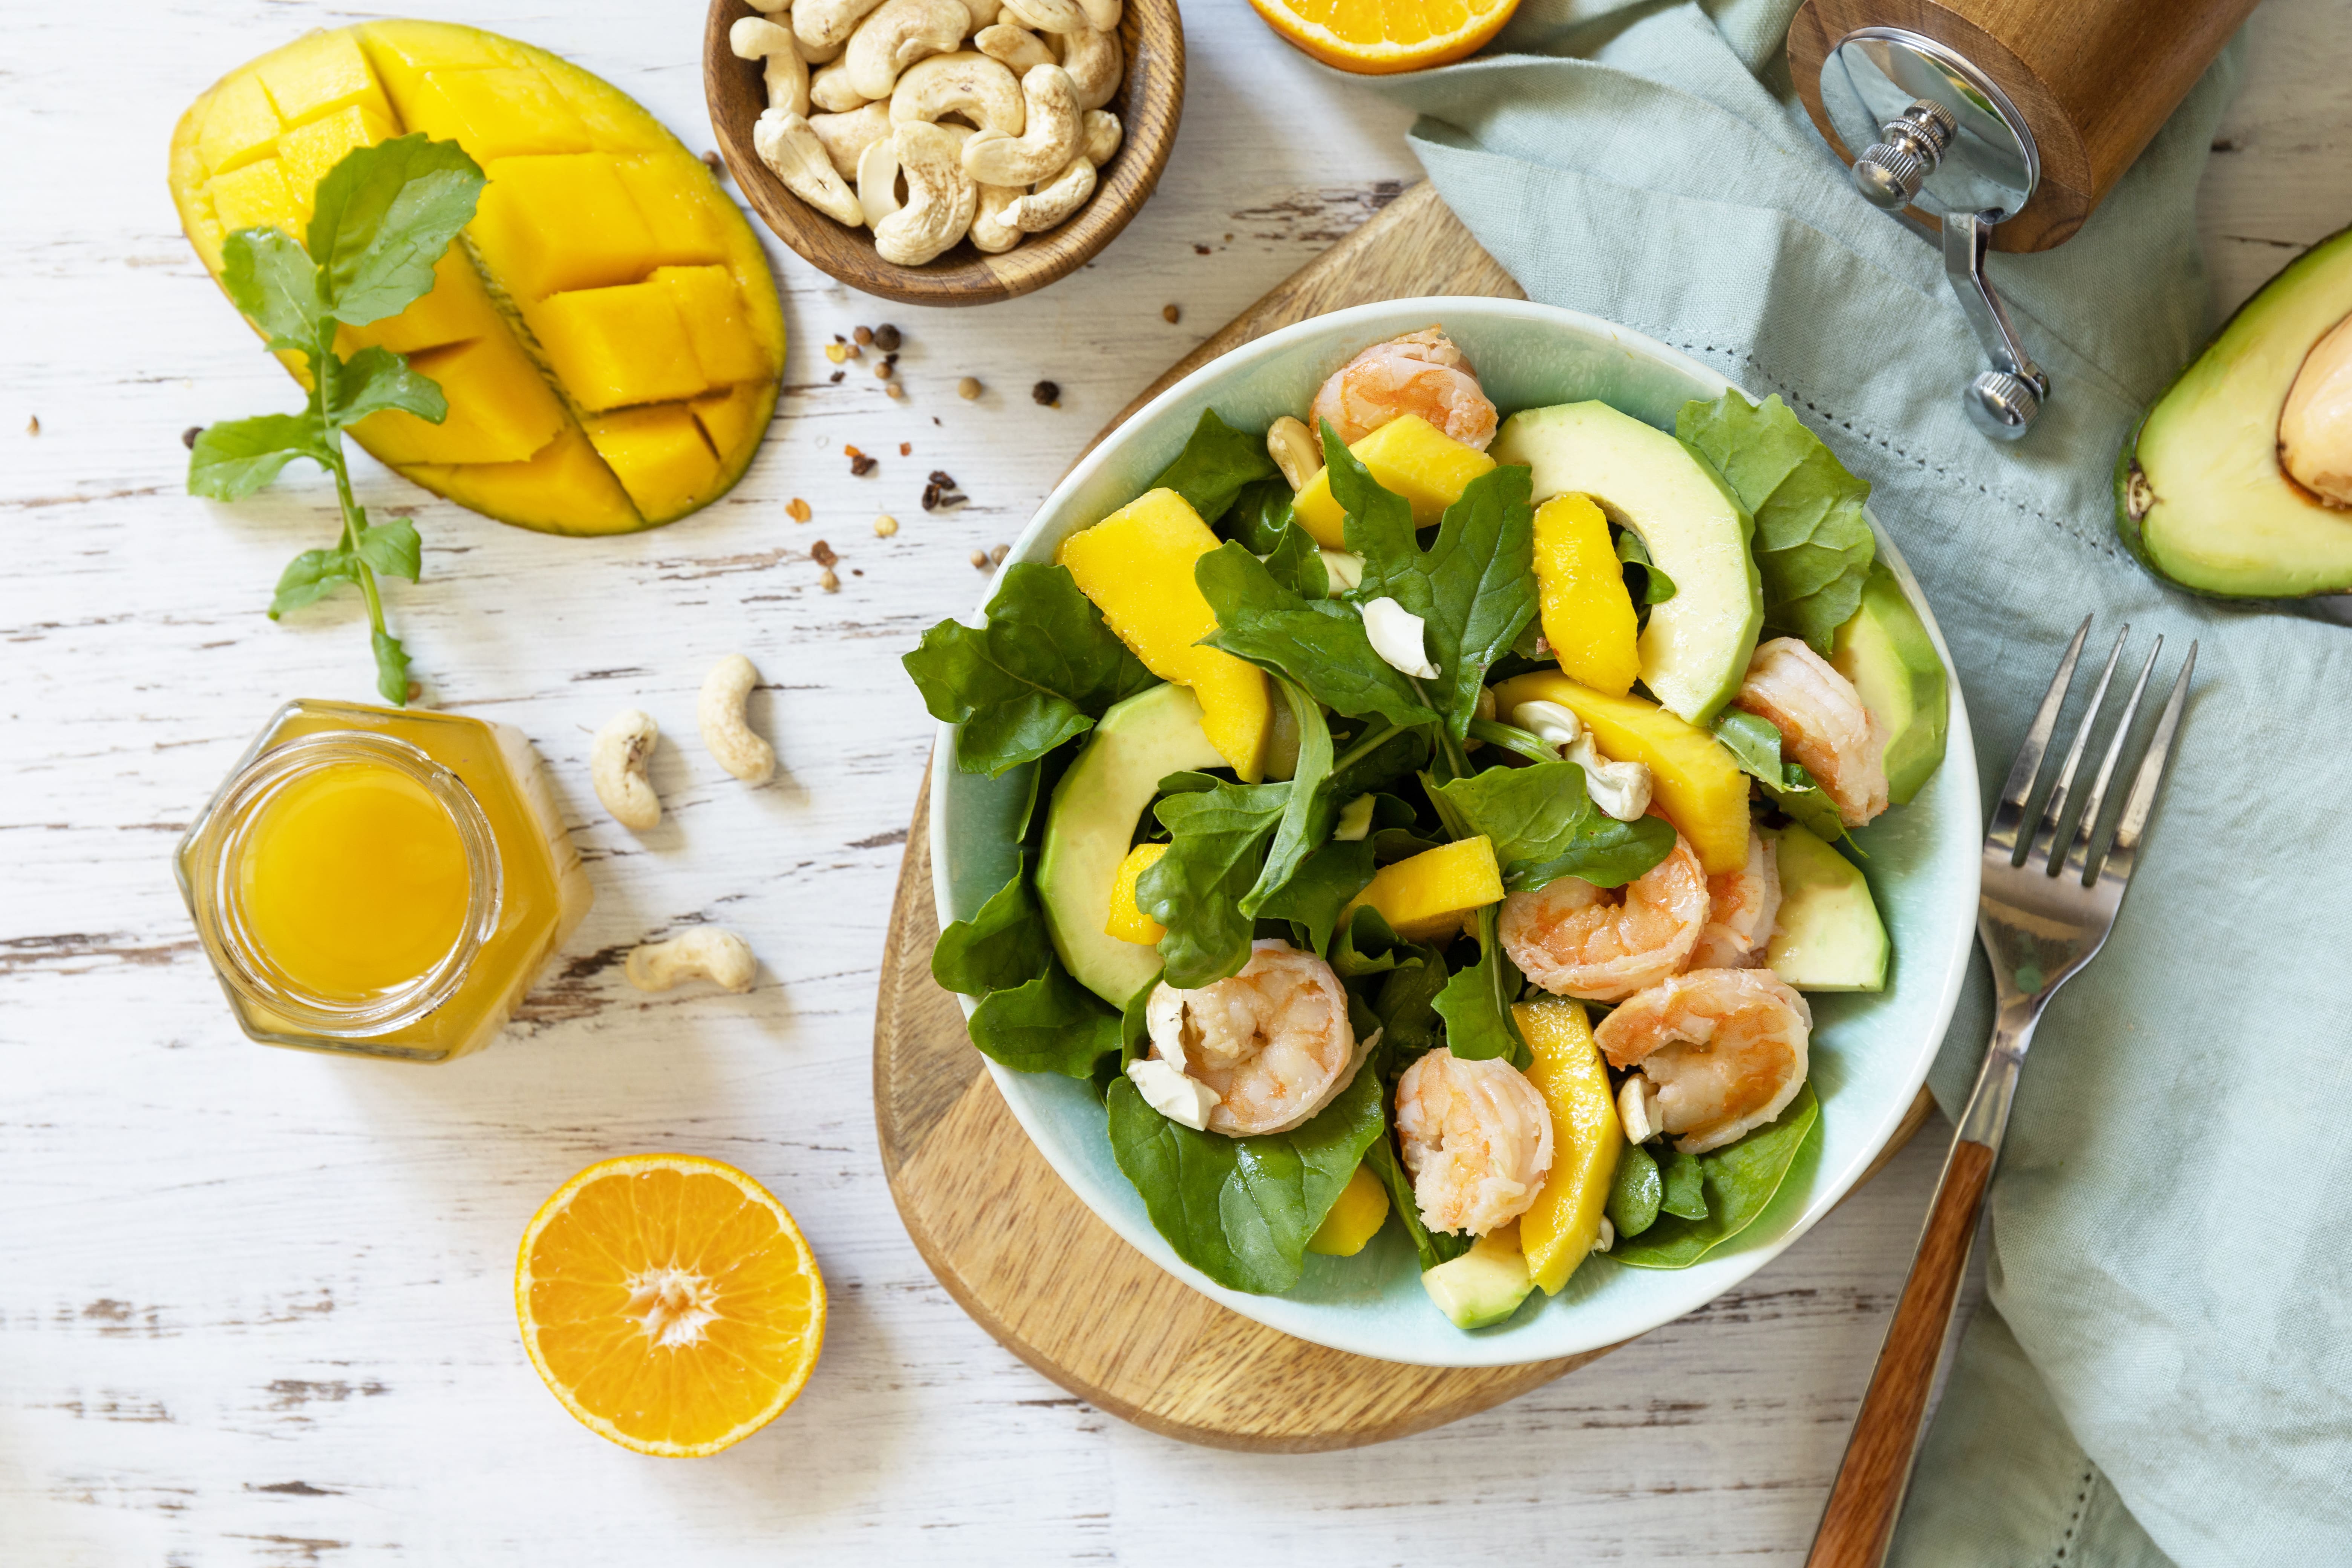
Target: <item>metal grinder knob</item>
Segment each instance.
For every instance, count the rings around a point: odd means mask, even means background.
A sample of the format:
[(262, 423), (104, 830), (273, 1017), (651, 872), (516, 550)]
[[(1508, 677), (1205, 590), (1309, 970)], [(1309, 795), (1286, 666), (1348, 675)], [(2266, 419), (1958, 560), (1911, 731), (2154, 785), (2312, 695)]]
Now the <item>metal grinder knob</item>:
[(1950, 112), (1929, 99), (1915, 100), (1902, 114), (1883, 123), (1880, 141), (1867, 147), (1851, 166), (1856, 189), (1875, 207), (1898, 212), (1913, 204), (1927, 179), (1935, 173), (1958, 128)]

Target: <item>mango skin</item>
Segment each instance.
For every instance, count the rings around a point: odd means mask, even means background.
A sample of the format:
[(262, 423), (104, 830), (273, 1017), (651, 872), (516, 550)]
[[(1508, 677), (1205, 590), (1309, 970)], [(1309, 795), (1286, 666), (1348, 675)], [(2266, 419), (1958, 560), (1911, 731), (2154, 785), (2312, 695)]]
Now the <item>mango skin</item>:
[(1255, 666), (1220, 649), (1198, 645), (1216, 627), (1215, 616), (1194, 580), (1195, 563), (1222, 543), (1180, 493), (1166, 488), (1152, 490), (1065, 541), (1057, 556), (1112, 630), (1155, 676), (1192, 689), (1202, 710), (1202, 730), (1243, 781), (1254, 784), (1263, 779), (1274, 717), (1274, 695), (1270, 679)]
[[(1497, 466), (1488, 455), (1446, 436), (1420, 416), (1406, 414), (1352, 443), (1349, 449), (1381, 486), (1411, 502), (1416, 527), (1434, 526), (1470, 482)], [(1343, 510), (1332, 495), (1328, 470), (1318, 473), (1293, 500), (1293, 517), (1325, 548), (1345, 551)]]
[(1360, 1164), (1307, 1243), (1307, 1250), (1323, 1256), (1351, 1257), (1360, 1252), (1384, 1225), (1391, 1207), (1386, 1188), (1367, 1166)]
[(1370, 883), (1343, 910), (1339, 923), (1343, 928), (1358, 908), (1370, 907), (1379, 912), (1399, 937), (1416, 942), (1427, 941), (1459, 929), (1465, 916), (1504, 898), (1504, 889), (1490, 838), (1484, 836), (1448, 843), (1379, 868)]
[[(437, 22), (386, 21), (307, 35), (238, 68), (196, 100), (181, 121), (170, 149), (170, 187), (190, 240), (217, 279), (226, 234), (242, 226), (278, 226), (301, 238), (316, 179), (351, 149), (415, 130), (463, 144), (491, 179), (475, 223), (436, 269), (436, 289), (396, 318), (341, 331), (339, 353), (373, 344), (446, 361), (452, 416), (440, 427), (398, 414), (377, 415), (352, 430), (363, 447), (424, 488), (499, 520), (543, 531), (600, 535), (662, 525), (716, 500), (748, 469), (773, 411), (785, 341), (781, 310), (760, 242), (707, 168), (625, 94), (551, 54), (491, 33)], [(515, 321), (542, 302), (525, 248), (601, 257), (608, 284), (656, 283), (676, 309), (697, 371), (644, 384), (646, 403), (593, 426)], [(607, 198), (603, 207), (566, 205), (527, 211), (530, 164), (572, 163)], [(725, 299), (705, 276), (680, 276), (680, 268), (724, 269)], [(300, 356), (285, 355), (290, 373), (305, 380)], [(692, 393), (679, 401), (651, 402), (656, 394)]]
[(1629, 692), (1640, 671), (1637, 617), (1601, 508), (1588, 496), (1570, 493), (1547, 501), (1536, 510), (1533, 521), (1533, 563), (1538, 584), (1542, 633), (1566, 675), (1598, 691), (1620, 697)]
[(1519, 1221), (1522, 1247), (1534, 1284), (1556, 1296), (1593, 1247), (1625, 1139), (1584, 1005), (1560, 997), (1515, 1004), (1513, 1013), (1535, 1060), (1528, 1077), (1544, 1097), (1554, 1124), (1554, 1157), (1545, 1186)]
[(1655, 704), (1634, 695), (1612, 696), (1579, 684), (1563, 674), (1541, 670), (1508, 679), (1493, 687), (1498, 715), (1507, 721), (1517, 704), (1542, 700), (1570, 708), (1592, 732), (1601, 752), (1611, 760), (1641, 762), (1651, 768), (1655, 805), (1691, 844), (1709, 876), (1738, 869), (1746, 863), (1750, 826), (1748, 780), (1719, 741)]
[(1136, 846), (1119, 864), (1114, 879), (1104, 932), (1121, 941), (1140, 945), (1154, 946), (1166, 935), (1166, 928), (1141, 911), (1135, 894), (1139, 876), (1168, 851), (1168, 844), (1154, 842)]

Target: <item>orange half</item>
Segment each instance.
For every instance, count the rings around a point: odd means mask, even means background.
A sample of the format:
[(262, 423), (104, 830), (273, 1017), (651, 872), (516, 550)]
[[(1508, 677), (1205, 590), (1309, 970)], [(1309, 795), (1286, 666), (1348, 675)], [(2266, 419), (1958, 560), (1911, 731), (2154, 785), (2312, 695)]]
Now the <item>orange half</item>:
[(1393, 74), (1445, 64), (1464, 58), (1489, 41), (1513, 14), (1518, 0), (1249, 0), (1263, 19), (1293, 46), (1335, 68), (1362, 74)]
[(539, 1373), (568, 1411), (592, 1430), (637, 1453), (695, 1458), (724, 1449), (774, 1420), (802, 1391), (819, 1356), (826, 1317), (825, 1288), (810, 1248), (786, 1209), (753, 1178), (722, 1162), (661, 1152), (610, 1159), (581, 1171), (544, 1203), (523, 1235), (516, 1270), (516, 1304), (524, 1346)]

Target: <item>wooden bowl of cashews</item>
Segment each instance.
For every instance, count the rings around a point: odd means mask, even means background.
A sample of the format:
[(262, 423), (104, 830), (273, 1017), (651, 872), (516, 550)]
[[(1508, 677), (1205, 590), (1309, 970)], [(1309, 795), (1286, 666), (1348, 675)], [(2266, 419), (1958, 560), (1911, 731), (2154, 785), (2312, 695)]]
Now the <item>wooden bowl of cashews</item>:
[(706, 26), (704, 79), (712, 126), (727, 166), (751, 209), (803, 258), (857, 290), (926, 306), (1003, 301), (1044, 287), (1086, 263), (1119, 232), (1153, 190), (1175, 139), (1183, 92), (1183, 37), (1177, 0), (711, 0)]

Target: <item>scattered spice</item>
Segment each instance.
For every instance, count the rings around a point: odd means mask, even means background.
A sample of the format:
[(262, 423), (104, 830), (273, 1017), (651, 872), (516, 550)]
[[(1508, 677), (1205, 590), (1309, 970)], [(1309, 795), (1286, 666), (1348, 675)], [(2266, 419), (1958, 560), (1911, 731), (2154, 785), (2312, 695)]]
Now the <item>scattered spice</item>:
[(1195, 243), (1192, 247), (1196, 255), (1206, 256), (1212, 254), (1210, 246)]
[(725, 173), (725, 165), (719, 153), (715, 149), (700, 153), (700, 159), (712, 172), (716, 175), (723, 176)]
[(1040, 380), (1032, 387), (1032, 401), (1043, 406), (1059, 407), (1060, 388), (1057, 384), (1050, 380)]
[(877, 459), (865, 454), (853, 445), (845, 445), (844, 450), (850, 460), (850, 470), (854, 477), (863, 477), (871, 472), (878, 466)]
[(199, 426), (192, 426), (184, 430), (181, 437), (184, 448), (192, 450), (205, 427)]
[(837, 574), (827, 568), (822, 574), (819, 580), (820, 585), (824, 592), (831, 593), (839, 592), (840, 583)]
[(887, 395), (894, 399), (903, 398), (905, 395), (903, 388), (900, 384), (895, 381), (885, 382), (884, 390)]
[(828, 361), (837, 365), (845, 363), (850, 353), (850, 347), (836, 339), (834, 342), (827, 344), (824, 351)]
[(1181, 321), (1181, 311), (1180, 306), (1174, 303), (1164, 305), (1160, 313), (1164, 321), (1171, 324), (1176, 324)]
[(864, 574), (862, 569), (852, 569), (852, 576), (862, 577)]
[(988, 570), (991, 564), (987, 552), (978, 549), (971, 551), (970, 560), (973, 567), (980, 570)]
[(998, 543), (989, 552), (989, 559), (992, 564), (1001, 564), (1009, 552), (1009, 544)]
[(797, 523), (805, 523), (809, 521), (813, 514), (810, 505), (803, 499), (795, 497), (789, 501), (786, 508), (789, 516)]
[(873, 526), (875, 534), (878, 537), (887, 538), (895, 535), (900, 527), (895, 517), (886, 513), (877, 516)]
[(810, 551), (811, 559), (821, 566), (829, 567), (836, 563), (839, 557), (825, 540), (820, 539), (813, 542)]
[(894, 353), (901, 347), (903, 340), (899, 330), (891, 324), (884, 323), (874, 330), (873, 342), (887, 353)]
[(983, 390), (982, 384), (976, 377), (966, 375), (960, 380), (957, 386), (958, 395), (966, 401), (976, 400)]
[(37, 415), (29, 417), (26, 432), (28, 436), (38, 437), (41, 433), (41, 425)]
[(935, 510), (944, 506), (954, 506), (965, 503), (969, 498), (961, 491), (954, 479), (943, 470), (932, 470), (921, 497), (921, 505), (926, 511)]
[(874, 334), (871, 329), (862, 324), (855, 328), (852, 335), (855, 342), (861, 346), (872, 344), (874, 339)]
[(898, 357), (897, 353), (888, 353), (877, 363), (875, 373), (877, 378), (887, 381), (892, 378)]
[(899, 445), (899, 453), (901, 457), (907, 457), (911, 455), (911, 443), (902, 441)]
[(844, 380), (846, 371), (835, 370), (831, 374), (828, 379), (831, 384), (838, 384)]

